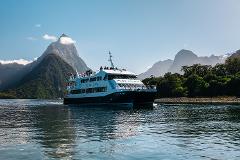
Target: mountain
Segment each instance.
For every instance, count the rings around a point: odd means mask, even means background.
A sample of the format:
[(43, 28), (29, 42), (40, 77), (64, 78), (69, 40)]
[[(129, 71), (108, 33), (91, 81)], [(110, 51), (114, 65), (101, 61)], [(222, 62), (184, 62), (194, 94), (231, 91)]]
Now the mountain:
[(3, 82), (1, 83), (0, 84), (0, 90), (10, 89), (11, 88), (15, 88), (18, 84), (20, 80), (36, 66), (40, 61), (39, 62), (35, 61), (32, 61), (34, 62), (24, 65), (16, 63), (2, 64), (0, 62), (0, 74), (1, 72), (2, 76), (0, 76), (0, 82)]
[(0, 62), (0, 90), (4, 90), (8, 89), (15, 88), (21, 84), (20, 80), (33, 70), (34, 68), (40, 64), (45, 57), (51, 54), (55, 54), (67, 63), (76, 71), (80, 72), (84, 72), (89, 69), (85, 63), (79, 56), (76, 48), (74, 44), (75, 43), (71, 38), (64, 34), (62, 34), (56, 42), (52, 42), (47, 48), (43, 54), (36, 60), (26, 65), (21, 65), (16, 63), (8, 64), (1, 64)]
[(59, 56), (55, 54), (49, 54), (45, 56), (44, 57), (41, 61), (33, 70), (26, 74), (18, 84), (18, 85), (15, 89), (11, 89), (6, 92), (6, 93), (10, 93), (16, 97), (19, 98), (56, 98), (63, 97), (65, 90), (65, 84), (69, 73), (73, 73), (74, 69)]
[(152, 75), (157, 76), (162, 76), (166, 73), (168, 72), (175, 73), (180, 73), (181, 75), (182, 71), (181, 70), (182, 66), (189, 66), (194, 64), (211, 65), (215, 65), (218, 63), (224, 63), (226, 58), (225, 58), (222, 56), (216, 56), (212, 55), (208, 57), (207, 56), (203, 57), (200, 57), (193, 53), (192, 51), (183, 49), (176, 54), (174, 60), (158, 61), (160, 62), (155, 63), (152, 67), (145, 72), (139, 75), (139, 78), (142, 79), (149, 77)]
[(47, 55), (50, 54), (55, 54), (59, 56), (75, 69), (79, 72), (84, 72), (89, 69), (86, 64), (79, 56), (76, 48), (74, 44), (74, 42), (71, 38), (64, 34), (62, 34), (59, 39), (55, 42), (53, 42), (48, 46), (46, 50), (43, 54), (39, 59), (39, 61)]
[(175, 57), (173, 63), (169, 69), (168, 72), (175, 73), (182, 73), (181, 70), (182, 66), (190, 66), (194, 64), (211, 65), (213, 66), (217, 64), (218, 63), (224, 63), (225, 60), (220, 56), (216, 56), (212, 55), (208, 57), (207, 56), (203, 57), (199, 57), (191, 51), (189, 50), (185, 50), (183, 49), (178, 52)]
[(237, 52), (232, 53), (229, 57), (230, 58), (239, 58), (240, 56), (240, 50), (235, 51)]
[(174, 60), (172, 64), (168, 70), (168, 72), (176, 73), (180, 72), (182, 66), (187, 65), (191, 65), (197, 63), (198, 63), (198, 56), (191, 51), (189, 50), (180, 50), (175, 56)]
[(145, 72), (139, 75), (138, 74), (138, 78), (143, 79), (147, 77), (153, 76), (152, 75), (156, 77), (164, 75), (167, 71), (168, 73), (168, 70), (172, 64), (173, 62), (173, 60), (167, 59), (169, 60), (160, 61), (156, 63), (150, 68)]
[(20, 80), (19, 77), (22, 77), (22, 73), (24, 66), (24, 65), (16, 63), (2, 64), (0, 62), (0, 90), (5, 88), (6, 87), (11, 84), (11, 82), (16, 80), (16, 79)]

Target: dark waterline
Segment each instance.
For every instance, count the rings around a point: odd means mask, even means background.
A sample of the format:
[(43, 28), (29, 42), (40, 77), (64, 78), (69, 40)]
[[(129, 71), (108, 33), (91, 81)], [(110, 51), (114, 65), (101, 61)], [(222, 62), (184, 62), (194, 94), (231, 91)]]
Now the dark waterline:
[(62, 101), (54, 100), (0, 100), (0, 159), (101, 159), (179, 159), (240, 159), (240, 106), (226, 105), (158, 105), (153, 109), (135, 110), (117, 109), (101, 107), (100, 108), (92, 107), (90, 109), (81, 107), (70, 107), (62, 105)]

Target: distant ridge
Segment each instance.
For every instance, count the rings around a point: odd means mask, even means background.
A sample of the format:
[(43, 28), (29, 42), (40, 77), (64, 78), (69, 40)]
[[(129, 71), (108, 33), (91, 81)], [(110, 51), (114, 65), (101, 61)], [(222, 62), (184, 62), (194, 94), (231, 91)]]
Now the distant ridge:
[(10, 83), (13, 79), (13, 77), (17, 77), (15, 79), (18, 77), (21, 77), (22, 73), (21, 73), (24, 67), (24, 65), (15, 63), (3, 64), (0, 63), (0, 90), (2, 89)]
[(168, 72), (175, 73), (182, 73), (181, 68), (183, 66), (189, 66), (194, 64), (211, 65), (216, 65), (218, 63), (224, 63), (225, 61), (226, 60), (221, 57), (223, 56), (216, 56), (212, 55), (208, 57), (207, 56), (203, 57), (200, 57), (198, 56), (194, 53), (192, 51), (183, 49), (178, 52), (175, 57), (173, 63), (169, 69)]
[(157, 77), (164, 74), (164, 73), (168, 72), (169, 69), (173, 62), (173, 60), (167, 59), (169, 60), (159, 61), (157, 62), (150, 68), (145, 72), (139, 75), (138, 78), (143, 79), (147, 77), (149, 77), (153, 76)]
[(149, 69), (145, 72), (140, 74), (138, 77), (141, 79), (143, 79), (151, 76), (152, 75), (158, 77), (158, 76), (162, 76), (166, 73), (168, 72), (175, 73), (182, 73), (181, 68), (183, 66), (189, 66), (194, 64), (211, 65), (215, 65), (218, 63), (224, 63), (227, 57), (220, 56), (216, 56), (212, 55), (208, 57), (207, 56), (203, 57), (200, 57), (191, 51), (190, 50), (182, 49), (176, 54), (174, 60), (171, 60), (159, 61), (156, 63)]

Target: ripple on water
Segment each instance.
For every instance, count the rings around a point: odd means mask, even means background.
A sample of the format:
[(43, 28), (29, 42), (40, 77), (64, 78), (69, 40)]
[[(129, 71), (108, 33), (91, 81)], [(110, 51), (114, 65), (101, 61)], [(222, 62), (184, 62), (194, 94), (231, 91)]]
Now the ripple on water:
[(70, 107), (62, 105), (62, 100), (0, 100), (0, 159), (37, 159), (239, 159), (240, 155), (240, 106), (206, 105), (159, 105), (149, 110), (128, 110), (116, 109), (77, 107)]

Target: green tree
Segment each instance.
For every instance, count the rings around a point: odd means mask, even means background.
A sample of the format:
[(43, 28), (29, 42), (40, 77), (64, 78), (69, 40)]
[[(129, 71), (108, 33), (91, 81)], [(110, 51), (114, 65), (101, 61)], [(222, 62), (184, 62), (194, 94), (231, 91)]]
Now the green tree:
[(181, 70), (184, 72), (184, 77), (187, 77), (193, 74), (195, 74), (202, 77), (212, 71), (211, 70), (212, 67), (209, 65), (193, 64), (195, 65), (189, 66), (183, 66)]
[(239, 97), (240, 95), (240, 72), (235, 75), (231, 77), (231, 78), (226, 85), (227, 85), (227, 89), (228, 95), (237, 96)]
[(186, 86), (188, 90), (188, 96), (192, 97), (197, 96), (203, 96), (205, 95), (205, 91), (208, 86), (208, 85), (204, 80), (203, 78), (195, 74), (193, 74), (188, 77), (187, 78), (184, 84), (184, 86)]
[(160, 97), (173, 97), (186, 96), (186, 91), (183, 86), (182, 80), (182, 76), (180, 74), (176, 74), (166, 73), (164, 77), (161, 79), (157, 85), (157, 89)]
[(158, 85), (156, 84), (160, 81), (161, 77), (149, 77), (151, 78), (147, 78), (142, 81), (145, 85)]
[(229, 73), (233, 75), (239, 72), (240, 72), (240, 57), (235, 57), (231, 58), (231, 57), (227, 59), (225, 64), (226, 68), (226, 69)]
[(224, 64), (216, 64), (212, 69), (212, 73), (218, 76), (224, 76), (228, 75), (227, 68), (226, 70), (226, 65)]

